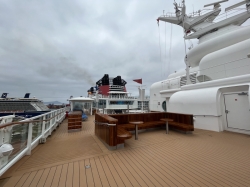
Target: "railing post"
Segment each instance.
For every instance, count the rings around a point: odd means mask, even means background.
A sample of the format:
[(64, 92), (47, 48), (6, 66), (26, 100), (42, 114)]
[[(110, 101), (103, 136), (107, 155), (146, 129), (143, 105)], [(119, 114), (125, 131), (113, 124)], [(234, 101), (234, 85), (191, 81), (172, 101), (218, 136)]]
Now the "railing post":
[(26, 155), (31, 155), (31, 150), (32, 136), (32, 130), (33, 124), (31, 123), (29, 123), (28, 132), (27, 147), (28, 149)]
[(46, 116), (44, 114), (43, 118), (42, 129), (42, 138), (44, 138), (45, 132), (45, 127), (46, 121), (45, 123)]
[(52, 133), (52, 124), (53, 126), (52, 121), (52, 111), (50, 114), (50, 119), (51, 117), (49, 124), (50, 122), (50, 136)]

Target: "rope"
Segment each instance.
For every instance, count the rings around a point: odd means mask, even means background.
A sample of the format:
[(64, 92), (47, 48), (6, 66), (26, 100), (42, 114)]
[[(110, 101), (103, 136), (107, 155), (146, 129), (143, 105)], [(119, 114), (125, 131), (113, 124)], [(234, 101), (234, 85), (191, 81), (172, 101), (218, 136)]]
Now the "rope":
[[(165, 23), (165, 59), (167, 62), (167, 52), (166, 45), (167, 41), (166, 36), (166, 21)], [(165, 69), (164, 67), (163, 69)]]
[(172, 24), (171, 22), (171, 27), (170, 38), (170, 42), (169, 55), (169, 59), (168, 66), (167, 75), (169, 75), (170, 71), (171, 55), (172, 41)]
[(158, 24), (159, 39), (159, 43), (160, 55), (161, 69), (161, 77), (162, 75), (163, 70), (162, 65), (161, 55), (161, 51), (160, 38), (160, 29)]

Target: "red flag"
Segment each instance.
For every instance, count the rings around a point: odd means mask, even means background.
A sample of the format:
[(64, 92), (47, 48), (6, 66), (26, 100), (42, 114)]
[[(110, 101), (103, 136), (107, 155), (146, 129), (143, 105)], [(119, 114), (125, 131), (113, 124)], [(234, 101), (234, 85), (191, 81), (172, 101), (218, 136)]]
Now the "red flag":
[(132, 80), (140, 84), (142, 84), (142, 79), (134, 79), (136, 80)]

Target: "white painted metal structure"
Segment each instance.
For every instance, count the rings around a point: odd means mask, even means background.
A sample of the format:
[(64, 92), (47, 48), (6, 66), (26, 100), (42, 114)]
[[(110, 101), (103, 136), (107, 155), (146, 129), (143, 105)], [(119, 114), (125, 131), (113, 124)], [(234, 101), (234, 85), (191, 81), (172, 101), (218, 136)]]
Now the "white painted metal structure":
[[(158, 20), (173, 23), (182, 26), (184, 29), (186, 39), (190, 39), (195, 38), (199, 39), (199, 44), (192, 49), (187, 54), (187, 63), (190, 67), (188, 71), (183, 70), (170, 75), (167, 79), (153, 84), (150, 89), (150, 111), (164, 111), (163, 104), (165, 101), (167, 105), (167, 111), (172, 112), (186, 113), (194, 115), (194, 124), (195, 128), (217, 131), (227, 130), (241, 133), (250, 134), (250, 101), (249, 97), (250, 73), (250, 26), (241, 26), (250, 16), (250, 3), (248, 0), (239, 4), (245, 4), (246, 9), (241, 9), (241, 12), (218, 22), (214, 22), (215, 18), (220, 14), (220, 2), (212, 3), (215, 9), (202, 15), (202, 11), (197, 12), (196, 14), (186, 15), (185, 1), (183, 0), (181, 6), (175, 6), (176, 12), (176, 16), (168, 15), (159, 16)], [(190, 75), (191, 84), (187, 84), (187, 78), (188, 72)], [(226, 10), (234, 11), (230, 7)], [(236, 8), (236, 5), (231, 6)]]

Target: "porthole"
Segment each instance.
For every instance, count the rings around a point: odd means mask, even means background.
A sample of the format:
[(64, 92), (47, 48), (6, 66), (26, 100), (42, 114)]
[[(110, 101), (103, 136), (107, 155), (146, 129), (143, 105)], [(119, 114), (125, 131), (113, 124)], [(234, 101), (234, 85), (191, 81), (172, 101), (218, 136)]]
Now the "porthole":
[(162, 108), (165, 112), (166, 110), (166, 101), (162, 102)]

